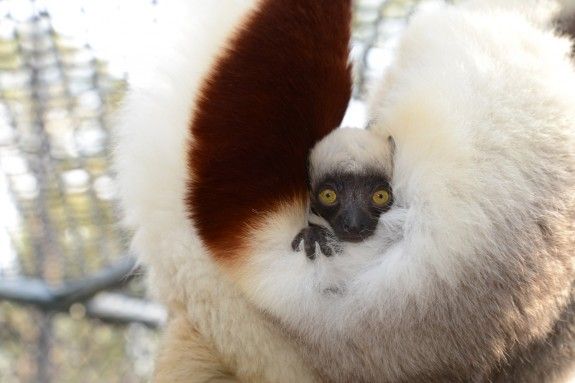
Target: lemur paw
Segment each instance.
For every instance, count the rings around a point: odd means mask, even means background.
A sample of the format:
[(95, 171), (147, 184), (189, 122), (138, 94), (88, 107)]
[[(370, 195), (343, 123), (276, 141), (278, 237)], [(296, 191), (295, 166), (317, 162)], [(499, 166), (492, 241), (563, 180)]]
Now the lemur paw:
[(316, 244), (318, 245), (320, 250), (326, 257), (330, 257), (340, 250), (337, 244), (337, 239), (327, 229), (322, 226), (310, 223), (309, 226), (301, 230), (296, 236), (292, 242), (292, 249), (295, 251), (300, 251), (302, 242), (307, 257), (312, 260), (316, 258)]

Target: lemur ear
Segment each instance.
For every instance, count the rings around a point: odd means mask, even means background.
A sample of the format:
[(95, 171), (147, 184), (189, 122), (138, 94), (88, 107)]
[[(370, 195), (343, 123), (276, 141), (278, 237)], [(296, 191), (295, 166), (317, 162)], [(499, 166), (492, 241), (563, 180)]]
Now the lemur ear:
[(233, 257), (245, 238), (245, 228), (252, 226), (268, 212), (286, 204), (303, 201), (306, 197), (307, 158), (312, 145), (340, 124), (350, 97), (352, 82), (349, 61), (349, 50), (351, 15), (351, 0), (262, 0), (237, 31), (205, 81), (191, 120), (192, 138), (189, 151), (189, 172), (190, 178), (187, 205), (193, 222), (201, 238), (217, 258)]

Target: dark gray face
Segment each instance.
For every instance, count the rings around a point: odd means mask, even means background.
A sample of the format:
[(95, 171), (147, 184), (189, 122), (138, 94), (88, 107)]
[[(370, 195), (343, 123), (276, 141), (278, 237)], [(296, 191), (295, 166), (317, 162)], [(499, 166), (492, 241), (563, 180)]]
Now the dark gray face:
[(387, 178), (383, 175), (341, 173), (327, 176), (315, 185), (311, 191), (311, 209), (313, 213), (322, 217), (329, 222), (340, 241), (359, 242), (371, 236), (375, 231), (380, 215), (390, 209), (393, 202), (392, 191)]

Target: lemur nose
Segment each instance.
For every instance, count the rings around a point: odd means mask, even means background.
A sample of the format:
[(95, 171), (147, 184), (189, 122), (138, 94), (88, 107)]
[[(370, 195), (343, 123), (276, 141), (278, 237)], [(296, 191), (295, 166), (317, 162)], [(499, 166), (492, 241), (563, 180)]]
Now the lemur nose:
[(350, 233), (358, 233), (363, 231), (366, 227), (365, 225), (357, 220), (351, 219), (346, 219), (346, 220), (343, 225), (343, 228), (345, 232)]

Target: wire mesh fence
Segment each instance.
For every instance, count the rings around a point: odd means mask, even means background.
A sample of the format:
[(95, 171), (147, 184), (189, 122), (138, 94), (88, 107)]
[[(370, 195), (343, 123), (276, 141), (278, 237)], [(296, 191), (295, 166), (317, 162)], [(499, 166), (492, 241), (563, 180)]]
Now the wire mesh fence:
[[(0, 382), (140, 382), (149, 377), (157, 335), (155, 329), (166, 317), (161, 308), (146, 300), (141, 278), (128, 275), (134, 264), (127, 250), (126, 235), (119, 224), (114, 175), (110, 167), (110, 146), (113, 115), (129, 83), (130, 70), (119, 66), (121, 55), (105, 57), (95, 43), (121, 53), (108, 24), (99, 25), (93, 20), (126, 19), (130, 13), (138, 14), (142, 23), (153, 23), (155, 8), (162, 6), (162, 1), (134, 0), (128, 2), (87, 0), (74, 3), (32, 0), (0, 0)], [(352, 57), (355, 64), (354, 118), (348, 124), (361, 124), (363, 100), (372, 82), (380, 76), (393, 54), (394, 41), (414, 8), (425, 1), (411, 0), (356, 0)], [(111, 36), (106, 43), (95, 41), (107, 34)]]

